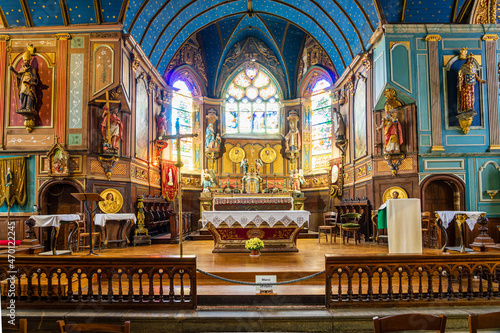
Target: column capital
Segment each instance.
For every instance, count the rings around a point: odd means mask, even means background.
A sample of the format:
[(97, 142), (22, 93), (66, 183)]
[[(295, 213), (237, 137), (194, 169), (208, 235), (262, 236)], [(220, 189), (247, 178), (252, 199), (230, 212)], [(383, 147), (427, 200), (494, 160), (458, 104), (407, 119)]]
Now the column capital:
[(10, 36), (8, 35), (0, 35), (0, 41), (6, 41), (10, 40)]
[(430, 34), (425, 37), (425, 40), (429, 42), (430, 41), (441, 41), (441, 36), (439, 35), (434, 34)]
[(67, 40), (71, 39), (71, 35), (68, 33), (58, 33), (60, 34), (56, 34), (55, 37), (58, 40)]
[(495, 41), (499, 39), (499, 36), (495, 34), (485, 34), (482, 38), (483, 41)]

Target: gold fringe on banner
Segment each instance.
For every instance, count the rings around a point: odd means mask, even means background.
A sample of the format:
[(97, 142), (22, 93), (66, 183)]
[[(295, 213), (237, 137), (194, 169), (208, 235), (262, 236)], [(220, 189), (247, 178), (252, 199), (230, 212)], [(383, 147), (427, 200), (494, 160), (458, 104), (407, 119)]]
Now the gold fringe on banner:
[(26, 201), (26, 166), (25, 157), (16, 157), (14, 158), (4, 158), (0, 159), (0, 206), (4, 205), (4, 201), (7, 201), (8, 207), (12, 207), (15, 201), (22, 207)]

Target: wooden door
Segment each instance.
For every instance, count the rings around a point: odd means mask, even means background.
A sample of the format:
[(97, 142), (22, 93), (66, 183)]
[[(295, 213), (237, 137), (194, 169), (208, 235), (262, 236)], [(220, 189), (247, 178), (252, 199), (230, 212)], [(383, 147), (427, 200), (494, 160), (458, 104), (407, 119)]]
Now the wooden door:
[[(424, 211), (430, 211), (432, 217), (435, 211), (455, 210), (454, 201), (454, 191), (451, 185), (447, 181), (441, 180), (437, 180), (430, 183), (425, 190), (425, 202), (423, 203)], [(449, 225), (447, 232), (449, 237), (448, 244), (450, 246), (458, 246), (460, 242), (457, 228), (454, 222)], [(440, 242), (437, 243), (445, 242), (443, 238)]]

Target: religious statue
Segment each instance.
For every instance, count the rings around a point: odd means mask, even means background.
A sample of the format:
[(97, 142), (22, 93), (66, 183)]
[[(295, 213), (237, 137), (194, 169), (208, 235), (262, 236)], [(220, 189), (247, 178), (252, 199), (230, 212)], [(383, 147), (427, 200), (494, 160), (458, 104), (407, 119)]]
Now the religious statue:
[(388, 88), (384, 91), (384, 95), (386, 99), (386, 101), (384, 104), (384, 108), (386, 112), (396, 109), (402, 106), (402, 104), (396, 97), (396, 92), (394, 89)]
[(303, 172), (301, 168), (301, 170), (295, 169), (291, 174), (291, 187), (292, 191), (301, 191), (301, 186), (304, 182)]
[(346, 129), (345, 122), (344, 122), (342, 114), (335, 108), (333, 108), (333, 117), (335, 121), (334, 133), (336, 134), (336, 140), (345, 140), (345, 135)]
[(209, 148), (214, 148), (215, 138), (215, 133), (212, 122), (207, 126), (206, 130), (205, 139), (205, 147), (211, 149)]
[[(103, 120), (101, 124), (101, 128), (102, 134), (105, 139), (105, 149), (113, 148), (114, 149), (118, 149), (118, 141), (122, 138), (123, 132), (123, 125), (118, 115), (118, 107), (114, 108), (109, 113), (108, 107), (104, 106)], [(109, 118), (109, 130), (108, 127), (108, 116)], [(108, 129), (109, 131), (109, 139), (108, 136)]]
[(202, 168), (201, 182), (203, 187), (203, 192), (210, 192), (210, 190), (209, 188), (216, 184), (215, 174), (213, 170), (211, 170), (205, 169), (204, 172)]
[(248, 160), (249, 159), (246, 158), (242, 159), (240, 163), (240, 167), (243, 168), (243, 172), (244, 174), (248, 173), (249, 169), (249, 165)]
[(286, 151), (298, 151), (300, 150), (301, 142), (299, 130), (296, 127), (296, 126), (295, 122), (291, 121), (290, 122), (290, 129), (286, 135), (285, 138), (285, 143)]
[(218, 149), (220, 147), (221, 143), (221, 137), (219, 133), (217, 133), (213, 146), (213, 148), (217, 148)]
[(7, 169), (6, 177), (6, 181), (5, 185), (6, 187), (10, 187), (13, 186), (13, 175), (9, 166)]
[(16, 75), (17, 81), (17, 85), (19, 96), (20, 103), (21, 103), (19, 111), (29, 111), (33, 112), (37, 101), (35, 87), (38, 83), (38, 79), (36, 71), (30, 64), (34, 50), (33, 45), (29, 43), (28, 50), (23, 55), (24, 64), (18, 73), (14, 68), (15, 67), (10, 66), (10, 70)]
[(403, 140), (402, 127), (397, 117), (390, 112), (386, 110), (385, 115), (386, 116), (382, 119), (382, 123), (377, 128), (379, 131), (383, 129), (384, 139), (384, 153), (400, 153), (401, 147)]
[(470, 111), (474, 112), (474, 103), (475, 99), (474, 88), (477, 81), (484, 84), (486, 81), (480, 78), (477, 73), (477, 69), (473, 61), (475, 56), (471, 53), (468, 53), (466, 62), (460, 67), (458, 75), (459, 106), (458, 112), (462, 113)]
[(168, 174), (168, 180), (167, 185), (170, 186), (174, 186), (173, 179), (173, 175), (172, 168), (170, 168)]
[(263, 167), (263, 162), (260, 158), (256, 158), (258, 159), (255, 159), (255, 165), (256, 173), (259, 174), (260, 174), (261, 171)]
[(164, 108), (162, 108), (160, 113), (157, 118), (157, 136), (159, 140), (163, 140), (162, 139), (167, 133), (167, 120), (166, 109)]

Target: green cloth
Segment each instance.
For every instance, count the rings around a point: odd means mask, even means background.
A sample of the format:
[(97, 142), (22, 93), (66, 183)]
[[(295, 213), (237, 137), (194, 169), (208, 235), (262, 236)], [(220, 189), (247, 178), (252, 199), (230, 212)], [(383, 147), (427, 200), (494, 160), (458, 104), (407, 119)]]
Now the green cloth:
[(343, 225), (342, 223), (342, 228), (359, 228), (360, 226), (359, 224), (355, 223), (344, 223)]
[(378, 229), (386, 229), (387, 227), (387, 208), (383, 208), (378, 210)]
[(346, 219), (355, 218), (360, 218), (361, 216), (361, 214), (357, 213), (345, 213), (347, 214), (343, 214), (339, 217)]

